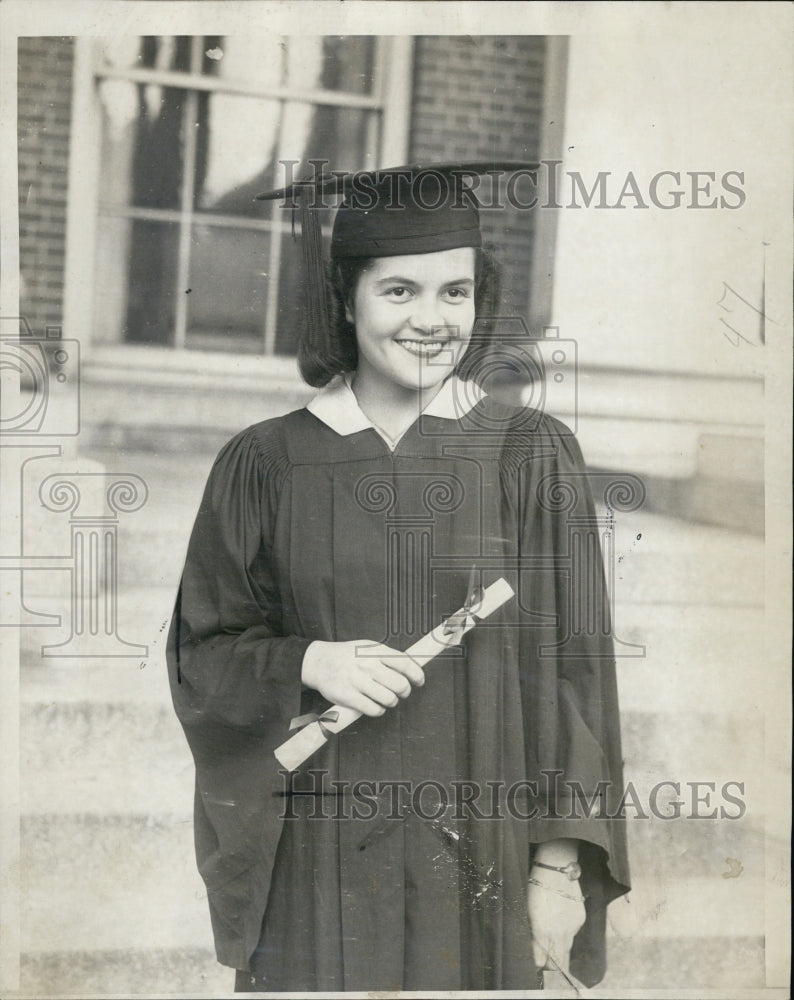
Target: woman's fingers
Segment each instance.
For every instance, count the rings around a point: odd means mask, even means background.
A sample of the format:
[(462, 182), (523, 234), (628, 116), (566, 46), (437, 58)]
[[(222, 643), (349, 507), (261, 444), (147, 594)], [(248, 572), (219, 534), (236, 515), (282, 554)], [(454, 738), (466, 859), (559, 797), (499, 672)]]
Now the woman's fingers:
[(366, 696), (385, 708), (394, 708), (399, 702), (400, 698), (395, 692), (372, 677), (365, 679), (362, 685), (361, 692)]
[[(384, 708), (392, 708), (410, 695), (413, 685), (419, 686), (424, 683), (424, 672), (413, 660), (386, 646), (381, 646), (374, 650), (370, 648), (364, 661), (358, 660), (362, 668), (359, 685), (360, 692)], [(388, 659), (380, 659), (380, 653), (388, 654)], [(372, 653), (378, 654), (377, 659)]]
[(408, 698), (413, 686), (421, 686), (424, 682), (424, 670), (408, 656), (383, 644), (364, 642), (347, 642), (337, 643), (317, 641), (309, 646), (304, 656), (301, 677), (304, 684), (318, 691), (333, 704), (340, 704), (370, 716), (382, 715), (385, 709), (395, 707), (401, 698)]
[(407, 698), (411, 692), (412, 688), (410, 681), (401, 673), (378, 661), (371, 669), (370, 677), (379, 684), (400, 698)]
[(583, 900), (571, 898), (577, 890), (571, 883), (560, 881), (562, 888), (556, 892), (551, 884), (536, 885), (532, 881), (528, 886), (528, 913), (532, 930), (534, 956), (537, 968), (550, 967), (568, 968), (570, 951), (574, 937), (584, 922), (585, 910)]
[(533, 936), (532, 942), (534, 963), (539, 970), (543, 970), (547, 964), (548, 958), (548, 947), (543, 943), (539, 941), (537, 937)]
[[(417, 687), (424, 685), (425, 681), (424, 671), (418, 663), (405, 654), (386, 648), (385, 654), (380, 661), (383, 665), (405, 677), (412, 686)], [(409, 688), (407, 693), (411, 693)]]
[(344, 705), (369, 717), (377, 717), (385, 714), (386, 708), (383, 704), (371, 698), (363, 692), (358, 690), (351, 690), (342, 697), (338, 699), (339, 703)]

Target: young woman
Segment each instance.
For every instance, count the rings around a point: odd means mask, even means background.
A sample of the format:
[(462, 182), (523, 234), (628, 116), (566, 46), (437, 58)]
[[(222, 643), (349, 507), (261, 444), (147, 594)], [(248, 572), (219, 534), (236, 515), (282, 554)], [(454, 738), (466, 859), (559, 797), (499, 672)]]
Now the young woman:
[[(563, 968), (590, 985), (603, 976), (605, 908), (628, 884), (624, 834), (613, 808), (621, 795), (620, 748), (610, 628), (578, 628), (571, 579), (572, 530), (590, 553), (593, 608), (605, 605), (597, 530), (578, 446), (566, 428), (546, 414), (500, 403), (486, 394), (474, 376), (486, 350), (476, 326), (493, 292), (493, 268), (482, 248), (477, 201), (455, 173), (425, 170), (357, 176), (336, 216), (331, 247), (332, 300), (323, 302), (318, 276), (310, 278), (319, 302), (299, 355), (305, 378), (322, 390), (306, 408), (250, 427), (224, 447), (214, 464), (191, 539), (168, 645), (173, 699), (196, 762), (196, 850), (208, 893), (219, 961), (238, 969), (237, 989), (278, 991), (537, 989), (542, 968)], [(425, 670), (402, 652), (466, 601), (473, 569), (478, 586), (506, 576), (517, 597)], [(327, 710), (329, 702), (359, 710), (363, 716), (291, 775), (281, 772), (272, 752), (287, 738), (293, 717)], [(446, 197), (429, 197), (420, 182), (432, 174)]]

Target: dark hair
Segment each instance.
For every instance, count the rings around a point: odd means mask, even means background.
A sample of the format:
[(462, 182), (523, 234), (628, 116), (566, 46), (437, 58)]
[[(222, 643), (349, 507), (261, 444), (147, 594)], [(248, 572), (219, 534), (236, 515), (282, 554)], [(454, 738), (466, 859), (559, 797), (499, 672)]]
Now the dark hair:
[[(329, 348), (323, 352), (308, 347), (306, 340), (302, 339), (298, 354), (301, 373), (307, 383), (316, 387), (323, 387), (336, 375), (355, 370), (358, 364), (358, 351), (355, 328), (346, 318), (346, 304), (352, 302), (359, 278), (370, 267), (373, 257), (343, 258), (326, 266), (326, 280), (328, 295), (329, 331)], [(501, 268), (490, 249), (475, 248), (475, 290), (476, 344), (471, 344), (455, 370), (463, 377), (470, 377), (475, 355), (481, 353), (487, 332), (487, 321), (498, 314), (501, 284)]]

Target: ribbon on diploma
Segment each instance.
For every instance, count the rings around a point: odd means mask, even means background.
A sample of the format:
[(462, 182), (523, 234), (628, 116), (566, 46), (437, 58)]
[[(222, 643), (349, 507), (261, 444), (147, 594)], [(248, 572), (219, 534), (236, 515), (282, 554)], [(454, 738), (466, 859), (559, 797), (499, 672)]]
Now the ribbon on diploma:
[[(461, 641), (466, 632), (488, 617), (515, 595), (514, 591), (503, 577), (484, 590), (473, 583), (473, 574), (468, 594), (463, 607), (443, 620), (436, 628), (420, 639), (402, 654), (409, 657), (423, 668), (433, 659)], [(291, 737), (274, 750), (274, 756), (286, 770), (295, 770), (327, 742), (330, 736), (338, 733), (361, 717), (362, 713), (345, 706), (333, 705), (320, 714), (312, 712), (294, 718), (290, 725), (290, 731), (296, 730)]]
[(450, 645), (456, 644), (468, 630), (474, 627), (480, 619), (483, 597), (483, 588), (476, 585), (471, 581), (466, 602), (459, 611), (443, 620), (441, 625), (444, 636), (455, 636), (455, 640), (449, 639)]
[(315, 712), (311, 712), (295, 717), (291, 720), (289, 728), (290, 732), (301, 729), (316, 722), (326, 739), (333, 733), (326, 727), (325, 723), (335, 723), (339, 721), (339, 713), (335, 708), (331, 708), (320, 714)]

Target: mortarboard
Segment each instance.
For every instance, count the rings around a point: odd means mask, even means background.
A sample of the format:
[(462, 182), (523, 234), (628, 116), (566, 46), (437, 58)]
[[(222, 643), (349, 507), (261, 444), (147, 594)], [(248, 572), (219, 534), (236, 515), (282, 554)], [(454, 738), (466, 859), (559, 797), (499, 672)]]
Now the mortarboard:
[(320, 212), (331, 207), (334, 199), (342, 198), (333, 224), (330, 252), (332, 264), (348, 259), (421, 254), (465, 247), (481, 248), (480, 207), (475, 191), (481, 175), (497, 176), (518, 171), (526, 173), (537, 169), (537, 164), (510, 161), (498, 162), (479, 161), (438, 164), (420, 164), (351, 173), (321, 173), (258, 196), (257, 200), (279, 200), (300, 219), (305, 281), (306, 326), (300, 352), (303, 358), (317, 352), (331, 356), (330, 301), (323, 258)]

